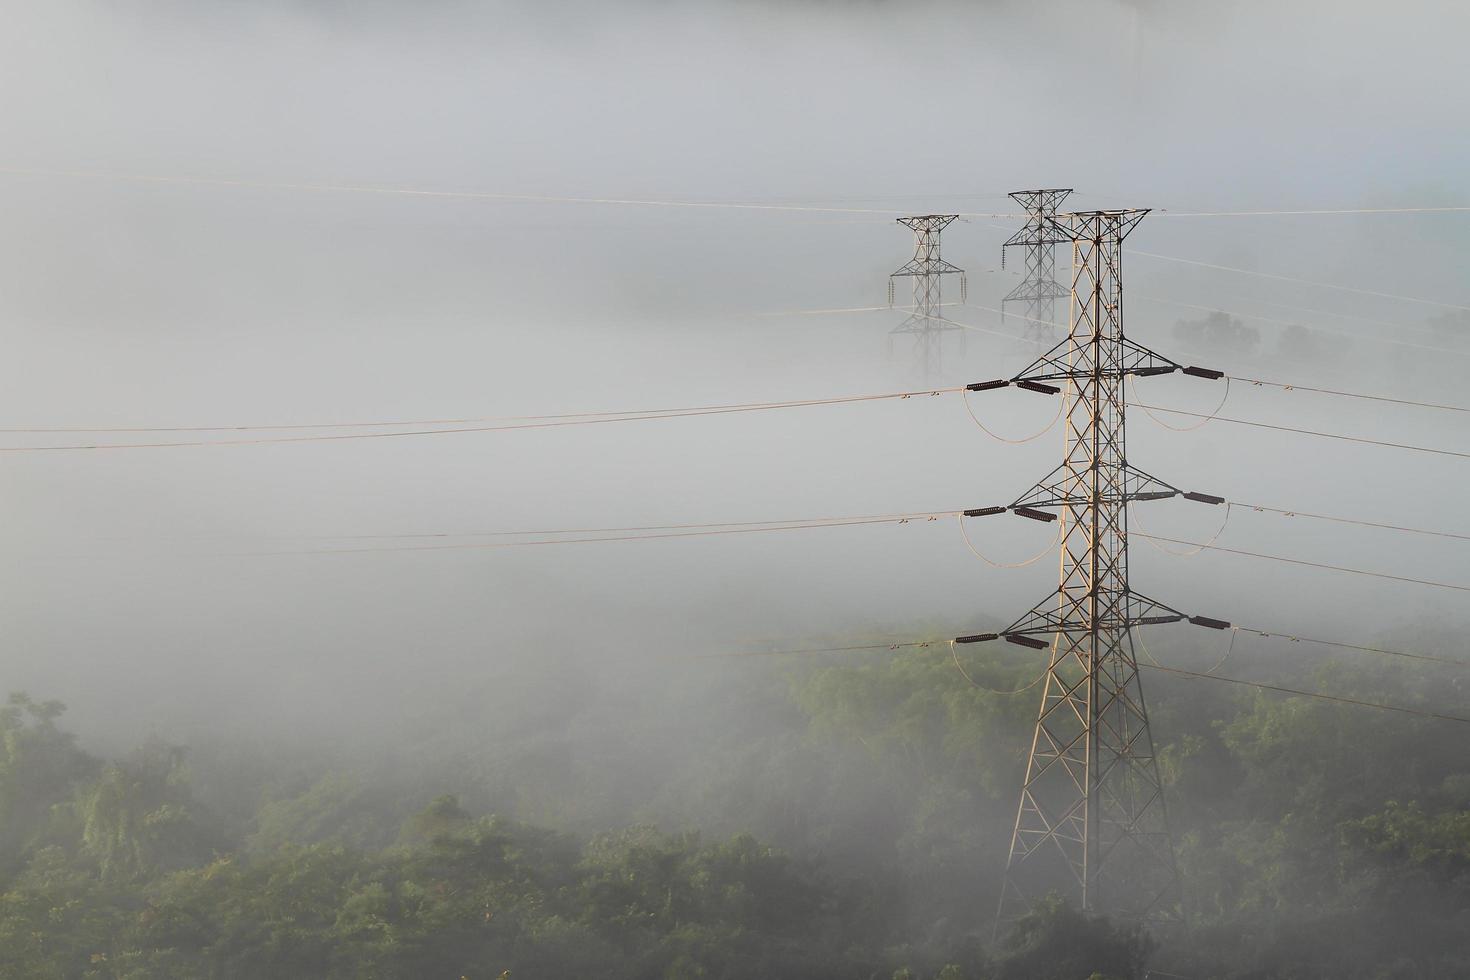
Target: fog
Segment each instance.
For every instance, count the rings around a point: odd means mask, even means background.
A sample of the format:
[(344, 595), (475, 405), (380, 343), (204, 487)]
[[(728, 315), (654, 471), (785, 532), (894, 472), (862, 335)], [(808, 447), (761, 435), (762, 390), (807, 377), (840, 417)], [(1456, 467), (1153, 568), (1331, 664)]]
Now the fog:
[[(1463, 213), (1188, 216), (1190, 212), (1465, 207), (1470, 147), (1459, 59), (1470, 13), (1463, 5), (1334, 3), (708, 2), (586, 3), (86, 2), (8, 3), (1, 53), (0, 415), (9, 429), (237, 426), (537, 415), (803, 399), (951, 386), (1013, 374), (1030, 359), (995, 312), (1022, 263), (999, 245), (1019, 223), (1008, 190), (1070, 185), (1069, 207), (1154, 207), (1127, 243), (1127, 333), (1168, 356), (1250, 378), (1461, 405), (1469, 349)], [(414, 550), (359, 536), (659, 525), (937, 511), (1009, 503), (1056, 465), (1061, 430), (1015, 446), (987, 437), (955, 395), (675, 419), (362, 440), (0, 454), (0, 599), (6, 687), (65, 701), (89, 749), (119, 753), (147, 735), (198, 745), (256, 741), (278, 757), (376, 758), (401, 740), (493, 766), (486, 714), (542, 710), (567, 747), (615, 779), (661, 781), (655, 746), (692, 759), (711, 728), (739, 720), (749, 667), (692, 659), (703, 654), (953, 635), (1009, 623), (1055, 587), (1055, 557), (1009, 571), (977, 561), (953, 521), (554, 546)], [(1223, 423), (1175, 433), (1131, 411), (1129, 460), (1172, 484), (1246, 503), (1461, 533), (1464, 459)], [(1182, 558), (1133, 542), (1133, 587), (1180, 609), (1268, 630), (1363, 643), (1463, 630), (1463, 592), (1208, 551)], [(1462, 543), (1234, 508), (1220, 546), (1470, 587)], [(945, 349), (941, 376), (922, 378), (905, 341), (889, 342), (901, 310), (799, 315), (792, 311), (886, 306), (886, 277), (913, 254), (898, 214), (964, 213), (944, 234), (944, 256), (967, 271), (969, 300), (947, 314), (978, 328)], [(1222, 416), (1464, 452), (1456, 414), (1234, 382)], [(1035, 434), (1055, 413), (1055, 401), (1012, 389), (968, 396), (979, 420), (1008, 438)], [(1007, 516), (967, 524), (975, 544), (998, 563), (1025, 560), (1047, 546), (1052, 530)], [(1207, 542), (1223, 510), (1177, 500), (1136, 506), (1134, 530)], [(286, 433), (16, 433), (0, 447), (210, 440)], [(1130, 399), (1211, 413), (1225, 384), (1178, 377), (1138, 380)], [(1192, 346), (1177, 325), (1225, 309), (1259, 334), (1254, 346)], [(1212, 661), (1230, 640), (1172, 625), (1148, 642)], [(1266, 679), (1286, 647), (1242, 638), (1237, 673)], [(1281, 344), (1290, 323), (1312, 330), (1310, 351)], [(629, 715), (661, 719), (655, 736), (624, 731)], [(769, 209), (661, 206), (652, 202), (778, 205)], [(687, 822), (652, 802), (634, 816)]]
[[(881, 212), (1014, 212), (1005, 190), (1075, 185), (1074, 205), (1223, 210), (1462, 205), (1464, 100), (1444, 76), (1456, 34), (1365, 5), (983, 4), (255, 5), (15, 4), (5, 47), (4, 413), (15, 427), (220, 425), (532, 414), (813, 397), (926, 386), (885, 335), (898, 315), (761, 317), (779, 310), (883, 305), (886, 274), (909, 257), (909, 235)], [(551, 656), (605, 662), (637, 648), (726, 649), (855, 627), (1005, 618), (1047, 587), (1048, 567), (1002, 574), (974, 561), (951, 524), (559, 548), (267, 558), (180, 558), (177, 539), (608, 526), (952, 509), (1010, 500), (1052, 465), (1056, 438), (1012, 448), (989, 440), (951, 396), (920, 402), (518, 432), (227, 448), (9, 454), (3, 467), (11, 669), (21, 682), (85, 704), (139, 678), (167, 679), (169, 702), (134, 706), (161, 725), (322, 711), (378, 715), (404, 679)], [(1170, 326), (1202, 315), (1165, 299), (1327, 327), (1329, 355), (1304, 363), (1272, 354), (1281, 326), (1261, 321), (1258, 352), (1215, 365), (1253, 377), (1453, 401), (1459, 359), (1379, 342), (1414, 336), (1439, 309), (1137, 257), (1128, 260), (1132, 336), (1184, 359)], [(1430, 526), (1453, 525), (1457, 460), (1216, 425), (1182, 436), (1135, 418), (1130, 457), (1168, 481), (1249, 501), (1392, 522), (1406, 504)], [(1455, 215), (1169, 218), (1148, 218), (1129, 243), (1143, 251), (1456, 303), (1465, 236)], [(1435, 592), (1209, 554), (1188, 563), (1135, 547), (1134, 583), (1170, 603), (1288, 629), (1379, 628), (1453, 610)], [(1442, 544), (1237, 514), (1231, 546), (1453, 581), (1457, 555)], [(1227, 414), (1427, 445), (1448, 445), (1441, 414), (1255, 390), (1234, 393)], [(500, 201), (70, 176), (77, 172), (565, 197), (813, 203), (863, 214)], [(946, 233), (946, 256), (969, 271), (971, 302), (991, 308), (1015, 280), (995, 272), (1010, 220), (972, 217)], [(994, 377), (1022, 366), (1018, 346), (979, 332), (944, 361), (944, 384)], [(1022, 392), (975, 397), (976, 410), (999, 432), (1034, 432), (1053, 411)], [(1139, 518), (1201, 541), (1217, 517), (1171, 502)], [(1218, 391), (1167, 379), (1152, 403), (1208, 411)], [(984, 527), (1004, 556), (1045, 545), (1035, 528)], [(1402, 324), (1403, 330), (1281, 309), (1276, 302)], [(1000, 330), (994, 313), (973, 311), (966, 322)], [(351, 678), (352, 697), (320, 698)], [(234, 539), (226, 550), (278, 550)]]

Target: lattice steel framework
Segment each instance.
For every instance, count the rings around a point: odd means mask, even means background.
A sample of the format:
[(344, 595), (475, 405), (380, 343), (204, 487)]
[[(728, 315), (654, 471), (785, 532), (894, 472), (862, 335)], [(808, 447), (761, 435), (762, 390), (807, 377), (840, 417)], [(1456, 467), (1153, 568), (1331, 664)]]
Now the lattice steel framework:
[[(1012, 837), (998, 919), (1000, 923), (1024, 913), (1036, 898), (1052, 890), (1079, 900), (1083, 908), (1132, 917), (1170, 916), (1178, 910), (1178, 879), (1153, 741), (1130, 631), (1135, 626), (1184, 620), (1219, 629), (1229, 624), (1203, 617), (1191, 617), (1132, 590), (1128, 574), (1128, 504), (1173, 497), (1183, 492), (1133, 466), (1126, 457), (1124, 379), (1183, 371), (1200, 378), (1220, 378), (1220, 372), (1180, 365), (1124, 337), (1122, 312), (1121, 243), (1148, 211), (1113, 210), (1038, 217), (1025, 230), (1034, 241), (1070, 241), (1073, 253), (1068, 336), (1011, 379), (969, 385), (971, 391), (1014, 386), (1064, 398), (1065, 442), (1063, 463), (1009, 506), (966, 512), (974, 517), (1007, 510), (1039, 521), (1060, 521), (1061, 573), (1057, 591), (1001, 633), (958, 638), (961, 643), (1001, 638), (1031, 648), (1050, 650), (1044, 690)], [(1217, 505), (1221, 497), (1185, 492), (1187, 498)]]
[(1004, 322), (1008, 305), (1025, 303), (1023, 340), (1036, 345), (1049, 346), (1056, 342), (1057, 332), (1055, 325), (1056, 300), (1069, 296), (1068, 289), (1055, 280), (1055, 245), (1071, 241), (1056, 234), (1055, 221), (1058, 206), (1072, 193), (1071, 189), (1052, 188), (1012, 192), (1009, 196), (1024, 208), (1031, 220), (1002, 245), (1002, 265), (1004, 269), (1006, 247), (1024, 247), (1025, 270), (1023, 280), (1001, 300), (1001, 317)]
[(961, 301), (966, 299), (967, 285), (963, 270), (941, 258), (941, 232), (959, 215), (924, 215), (899, 218), (898, 222), (912, 229), (915, 235), (915, 253), (913, 258), (889, 277), (889, 305), (893, 305), (896, 277), (912, 278), (913, 306), (905, 320), (892, 330), (890, 335), (910, 335), (914, 337), (916, 357), (920, 371), (925, 378), (937, 377), (941, 366), (942, 338), (946, 332), (959, 332), (963, 341), (963, 327), (949, 322), (941, 314), (943, 276), (953, 274), (960, 275)]

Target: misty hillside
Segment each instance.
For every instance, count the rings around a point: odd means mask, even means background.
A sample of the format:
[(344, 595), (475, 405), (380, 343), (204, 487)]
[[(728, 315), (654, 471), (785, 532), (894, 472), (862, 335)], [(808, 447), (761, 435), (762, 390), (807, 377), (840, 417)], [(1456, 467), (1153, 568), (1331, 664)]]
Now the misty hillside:
[(1459, 66), (1470, 13), (1461, 3), (857, 0), (367, 0), (9, 0), (0, 45), (0, 335), (0, 696), (0, 978), (668, 978), (1416, 980), (1470, 976), (1470, 521), (1464, 516), (1470, 357), (1470, 113)]

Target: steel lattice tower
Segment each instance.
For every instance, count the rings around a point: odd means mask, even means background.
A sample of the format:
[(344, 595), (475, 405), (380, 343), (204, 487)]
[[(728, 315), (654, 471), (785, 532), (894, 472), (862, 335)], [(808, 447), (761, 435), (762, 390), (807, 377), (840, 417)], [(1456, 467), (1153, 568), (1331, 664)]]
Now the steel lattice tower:
[(1023, 280), (1001, 300), (1001, 315), (1003, 323), (1008, 304), (1025, 303), (1023, 340), (1041, 346), (1049, 346), (1056, 342), (1055, 314), (1056, 300), (1069, 296), (1068, 290), (1055, 279), (1055, 245), (1071, 241), (1056, 234), (1055, 221), (1058, 206), (1073, 190), (1053, 188), (1012, 192), (1009, 196), (1024, 208), (1030, 217), (1026, 225), (1002, 245), (1002, 264), (1004, 268), (1006, 248), (1019, 246), (1025, 248), (1025, 271)]
[(913, 258), (889, 277), (889, 306), (894, 302), (894, 279), (898, 277), (912, 278), (913, 306), (905, 320), (891, 331), (890, 336), (904, 334), (914, 336), (916, 354), (921, 372), (925, 378), (937, 377), (940, 367), (943, 334), (958, 330), (963, 338), (963, 328), (946, 321), (940, 312), (942, 305), (942, 277), (949, 274), (960, 274), (962, 303), (965, 299), (966, 285), (963, 270), (941, 258), (941, 232), (959, 215), (925, 215), (899, 218), (898, 222), (912, 229), (915, 235), (915, 253)]
[[(1063, 463), (1012, 505), (967, 512), (973, 517), (1007, 510), (1040, 521), (1060, 521), (1061, 573), (1057, 591), (1001, 633), (958, 638), (960, 643), (1002, 638), (1029, 648), (1050, 649), (1045, 686), (1014, 827), (999, 911), (1000, 922), (1023, 914), (1035, 899), (1053, 890), (1080, 901), (1081, 907), (1131, 917), (1170, 916), (1178, 910), (1178, 878), (1153, 742), (1130, 631), (1135, 626), (1184, 620), (1220, 629), (1227, 623), (1189, 616), (1132, 590), (1128, 574), (1128, 504), (1180, 495), (1181, 491), (1131, 465), (1126, 455), (1124, 382), (1127, 375), (1148, 376), (1182, 371), (1199, 377), (1219, 378), (1219, 372), (1180, 365), (1127, 339), (1123, 333), (1121, 264), (1123, 240), (1148, 211), (1118, 209), (1043, 217), (1027, 227), (1036, 237), (1072, 242), (1073, 252), (1069, 335), (1012, 379), (971, 385), (972, 390), (1015, 386), (1064, 398), (1065, 444)], [(1190, 492), (1183, 496), (1206, 503), (1221, 503), (1218, 497)]]

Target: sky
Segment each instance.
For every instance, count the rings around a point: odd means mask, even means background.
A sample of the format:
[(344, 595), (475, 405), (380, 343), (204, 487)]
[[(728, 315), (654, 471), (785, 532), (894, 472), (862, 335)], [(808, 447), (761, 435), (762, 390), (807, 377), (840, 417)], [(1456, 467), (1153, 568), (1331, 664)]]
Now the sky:
[[(1008, 190), (1073, 186), (1075, 206), (1155, 208), (1128, 241), (1126, 329), (1141, 342), (1242, 376), (1459, 404), (1464, 361), (1466, 213), (1186, 216), (1193, 211), (1466, 207), (1470, 128), (1455, 61), (1470, 11), (1453, 3), (755, 3), (100, 3), (9, 3), (0, 50), (0, 327), (0, 428), (192, 427), (543, 414), (812, 398), (959, 385), (1015, 372), (1027, 356), (992, 309), (1016, 280), (998, 245), (1017, 224)], [(93, 451), (0, 452), (0, 609), (7, 685), (89, 709), (94, 740), (207, 729), (372, 731), (400, 705), (539, 664), (612, 665), (642, 657), (782, 645), (853, 634), (948, 635), (1017, 617), (1054, 586), (1055, 559), (1008, 571), (977, 561), (952, 521), (609, 544), (286, 555), (364, 546), (353, 536), (761, 520), (957, 509), (1010, 501), (1056, 464), (1059, 430), (1017, 446), (991, 440), (952, 395), (663, 421), (335, 442)], [(1173, 484), (1271, 506), (1470, 533), (1458, 507), (1465, 460), (1219, 423), (1181, 434), (1131, 415), (1130, 458)], [(1349, 639), (1464, 623), (1459, 592), (1212, 553), (1183, 559), (1134, 544), (1134, 586), (1181, 608), (1241, 623)], [(944, 234), (945, 257), (968, 270), (967, 346), (948, 349), (939, 379), (919, 378), (890, 311), (792, 315), (791, 311), (887, 305), (887, 276), (912, 254), (899, 214), (964, 213)], [(1459, 543), (1235, 510), (1220, 545), (1469, 586)], [(1460, 415), (1234, 383), (1225, 416), (1432, 447), (1463, 448)], [(981, 422), (1013, 438), (1045, 427), (1054, 403), (1007, 390), (971, 397)], [(1261, 335), (1254, 351), (1185, 351), (1176, 323), (1229, 309)], [(1203, 541), (1220, 527), (1220, 510), (1172, 501), (1138, 513), (1135, 529)], [(989, 558), (1019, 562), (1047, 546), (1047, 530), (1007, 518), (970, 529)], [(1209, 413), (1222, 385), (1174, 377), (1146, 382), (1148, 403)], [(160, 435), (4, 433), (0, 447), (159, 440)], [(1308, 357), (1278, 346), (1291, 323), (1316, 331)], [(759, 209), (608, 202), (775, 204)]]

